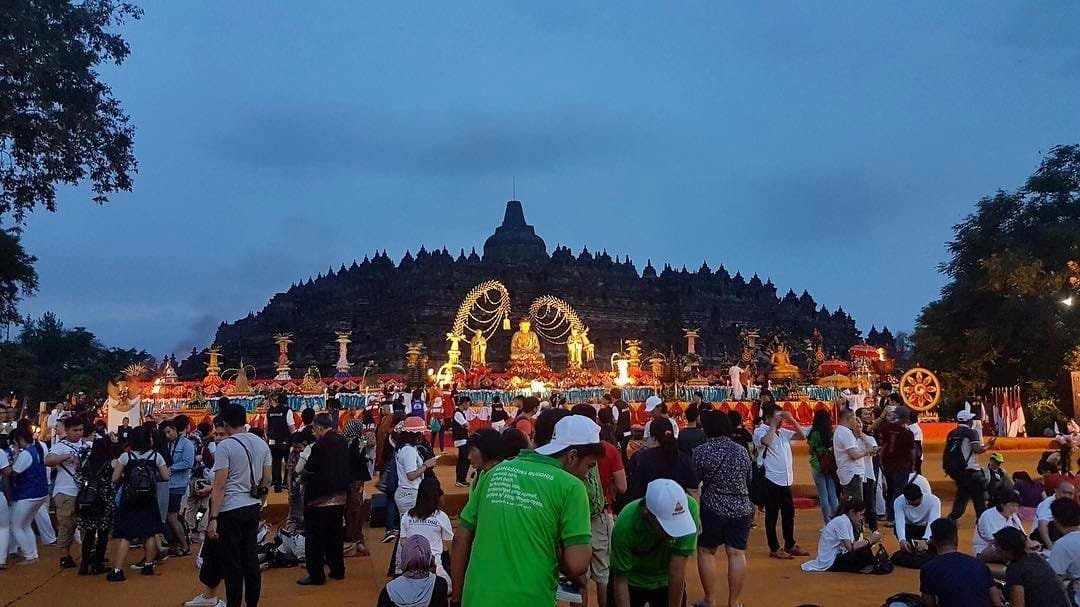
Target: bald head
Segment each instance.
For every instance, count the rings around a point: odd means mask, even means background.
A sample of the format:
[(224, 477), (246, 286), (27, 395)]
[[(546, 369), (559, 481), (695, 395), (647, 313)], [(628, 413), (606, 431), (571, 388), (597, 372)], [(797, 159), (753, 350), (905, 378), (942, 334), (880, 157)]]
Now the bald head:
[(1066, 498), (1067, 499), (1073, 499), (1075, 494), (1075, 488), (1073, 484), (1069, 482), (1061, 482), (1057, 487), (1055, 491), (1055, 497), (1058, 499)]

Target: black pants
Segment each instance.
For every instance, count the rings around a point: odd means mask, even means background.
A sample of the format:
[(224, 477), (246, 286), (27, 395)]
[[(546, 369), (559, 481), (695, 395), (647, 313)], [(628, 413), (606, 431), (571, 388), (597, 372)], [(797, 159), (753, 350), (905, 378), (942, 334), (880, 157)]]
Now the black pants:
[(257, 538), (261, 506), (258, 504), (219, 513), (217, 528), (219, 536), (218, 545), (219, 553), (226, 591), (226, 602), (228, 607), (241, 607), (245, 599), (247, 607), (257, 607), (261, 591), (261, 574), (259, 566), (257, 550)]
[(470, 467), (468, 455), (469, 451), (469, 447), (466, 445), (458, 447), (458, 459), (456, 465), (456, 482), (463, 484), (467, 483), (467, 475)]
[(903, 490), (907, 485), (911, 472), (893, 472), (885, 474), (886, 489), (885, 494), (886, 512), (886, 516), (889, 521), (895, 521), (894, 510), (894, 502), (897, 497), (902, 494)]
[[(905, 525), (905, 536), (907, 541), (922, 540), (926, 530), (926, 525), (919, 525), (908, 523), (905, 521), (897, 521), (897, 525), (894, 529), (895, 533), (901, 523)], [(899, 539), (899, 535), (897, 532), (897, 539)]]
[(771, 552), (775, 552), (781, 548), (775, 530), (778, 515), (780, 516), (785, 550), (793, 548), (796, 544), (794, 537), (794, 505), (790, 486), (780, 486), (766, 479), (765, 492), (765, 521), (767, 540)]
[(984, 487), (981, 472), (966, 470), (962, 477), (954, 480), (957, 488), (952, 510), (948, 517), (955, 521), (961, 518), (966, 511), (968, 499), (973, 502), (977, 519), (986, 510)]
[[(633, 586), (629, 586), (629, 598), (631, 607), (673, 607), (669, 605), (668, 596), (669, 587), (665, 587), (654, 589), (647, 589)], [(686, 594), (684, 590), (683, 597), (682, 606), (686, 606)], [(614, 604), (614, 602), (609, 602), (609, 604)]]
[(326, 577), (324, 565), (328, 566), (331, 577), (339, 578), (345, 576), (345, 569), (343, 552), (344, 530), (344, 506), (325, 506), (327, 507), (305, 508), (305, 556), (308, 575), (313, 582), (324, 582)]
[(870, 545), (837, 556), (833, 564), (828, 570), (831, 572), (840, 572), (855, 573), (860, 572), (868, 566), (872, 566), (876, 564), (876, 560)]
[(275, 490), (281, 489), (283, 485), (283, 481), (282, 466), (284, 461), (287, 461), (290, 450), (290, 444), (286, 441), (283, 445), (280, 440), (278, 443), (270, 447), (272, 458), (272, 483)]
[(81, 550), (82, 556), (82, 564), (87, 566), (92, 565), (103, 566), (105, 553), (110, 533), (106, 530), (83, 529)]
[(862, 487), (863, 487), (864, 516), (866, 526), (872, 531), (876, 531), (878, 526), (877, 523), (876, 498), (877, 482), (873, 479), (864, 479)]

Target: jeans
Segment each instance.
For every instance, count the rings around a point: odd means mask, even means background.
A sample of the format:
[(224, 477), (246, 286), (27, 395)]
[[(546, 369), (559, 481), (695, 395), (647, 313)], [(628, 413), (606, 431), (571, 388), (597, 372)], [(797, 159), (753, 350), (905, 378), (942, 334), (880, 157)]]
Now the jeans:
[(257, 607), (261, 592), (261, 573), (259, 565), (257, 539), (261, 506), (257, 504), (219, 513), (217, 529), (219, 536), (218, 545), (226, 591), (226, 602), (228, 607), (241, 607), (246, 596), (246, 607)]
[(833, 477), (822, 473), (812, 469), (812, 474), (817, 491), (820, 507), (824, 522), (827, 523), (831, 520), (838, 510), (839, 504), (837, 492), (836, 482)]
[(862, 485), (863, 491), (864, 513), (865, 523), (868, 529), (872, 531), (876, 531), (878, 526), (877, 521), (876, 498), (877, 488), (877, 483), (875, 479), (864, 480)]
[(329, 566), (330, 576), (336, 578), (344, 577), (345, 569), (343, 552), (344, 516), (344, 506), (326, 506), (305, 509), (305, 557), (308, 576), (313, 582), (320, 583), (325, 581), (324, 563)]
[(26, 499), (15, 501), (11, 508), (11, 527), (15, 540), (25, 559), (30, 560), (38, 558), (38, 550), (34, 533), (31, 527), (37, 513), (47, 501), (46, 497), (34, 499)]
[(775, 552), (781, 548), (776, 533), (776, 525), (778, 516), (780, 516), (785, 549), (790, 549), (796, 546), (794, 538), (794, 508), (791, 487), (778, 485), (766, 478), (765, 495), (765, 521), (767, 540), (771, 552)]
[(469, 447), (466, 445), (458, 447), (458, 457), (456, 465), (456, 483), (463, 484), (467, 484), (467, 475), (470, 467), (468, 455), (469, 455)]
[(276, 444), (270, 447), (272, 458), (272, 484), (275, 490), (280, 490), (283, 485), (283, 480), (282, 467), (283, 461), (287, 461), (291, 450), (290, 443), (286, 441), (283, 443)]
[(109, 537), (109, 530), (83, 529), (81, 550), (82, 558), (82, 566), (86, 567), (91, 565), (100, 567), (104, 567), (104, 559)]
[(903, 490), (907, 485), (911, 475), (910, 471), (897, 472), (893, 472), (885, 473), (886, 491), (885, 497), (886, 511), (886, 516), (889, 521), (894, 521), (895, 517), (893, 512), (894, 502), (897, 497), (902, 494)]
[(960, 479), (955, 479), (957, 490), (952, 510), (948, 517), (955, 521), (962, 517), (966, 510), (968, 499), (972, 501), (978, 518), (986, 508), (985, 501), (984, 486), (981, 471), (967, 470)]

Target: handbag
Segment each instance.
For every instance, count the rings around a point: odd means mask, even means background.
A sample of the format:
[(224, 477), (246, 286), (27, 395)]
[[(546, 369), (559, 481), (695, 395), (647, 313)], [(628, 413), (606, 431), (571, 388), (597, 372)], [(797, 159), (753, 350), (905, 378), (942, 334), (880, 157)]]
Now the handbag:
[(894, 566), (886, 549), (882, 545), (878, 544), (875, 555), (873, 574), (876, 575), (887, 575), (892, 573), (894, 569)]

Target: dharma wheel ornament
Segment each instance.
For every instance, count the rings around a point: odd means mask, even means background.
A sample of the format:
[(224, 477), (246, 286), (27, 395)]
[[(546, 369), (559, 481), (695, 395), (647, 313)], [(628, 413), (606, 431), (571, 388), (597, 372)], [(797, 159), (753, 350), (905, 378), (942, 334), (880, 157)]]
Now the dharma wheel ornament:
[(915, 367), (906, 372), (901, 378), (899, 384), (899, 392), (906, 406), (918, 412), (928, 411), (936, 407), (941, 398), (941, 384), (937, 376), (930, 370), (920, 367)]

